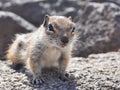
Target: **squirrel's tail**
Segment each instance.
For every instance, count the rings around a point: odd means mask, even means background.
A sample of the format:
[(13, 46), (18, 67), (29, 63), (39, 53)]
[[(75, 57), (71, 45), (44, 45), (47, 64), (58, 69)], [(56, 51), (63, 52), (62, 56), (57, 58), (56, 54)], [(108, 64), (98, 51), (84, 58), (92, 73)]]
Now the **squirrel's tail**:
[(16, 40), (13, 41), (13, 42), (9, 47), (7, 51), (6, 58), (12, 62), (13, 63), (20, 63), (21, 62), (20, 59), (20, 50), (21, 52), (20, 48), (21, 49), (23, 45), (22, 39), (21, 41), (19, 36), (21, 35), (16, 35)]

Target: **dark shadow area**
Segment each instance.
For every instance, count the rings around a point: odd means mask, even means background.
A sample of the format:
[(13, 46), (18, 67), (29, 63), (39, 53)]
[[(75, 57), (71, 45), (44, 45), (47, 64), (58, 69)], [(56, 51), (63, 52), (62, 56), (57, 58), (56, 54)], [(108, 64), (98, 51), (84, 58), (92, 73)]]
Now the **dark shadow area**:
[[(68, 73), (68, 79), (70, 79), (66, 81), (62, 81), (59, 77), (58, 70), (57, 68), (46, 68), (42, 69), (42, 78), (44, 81), (44, 83), (40, 85), (34, 86), (34, 85), (30, 83), (31, 87), (36, 88), (38, 90), (77, 90), (76, 87), (77, 83), (76, 85), (76, 81), (74, 75)], [(30, 71), (24, 67), (21, 68), (21, 70), (18, 66), (16, 72), (22, 73), (26, 75), (28, 78), (29, 82), (31, 82), (33, 77)], [(15, 67), (12, 65), (9, 66), (13, 69)]]

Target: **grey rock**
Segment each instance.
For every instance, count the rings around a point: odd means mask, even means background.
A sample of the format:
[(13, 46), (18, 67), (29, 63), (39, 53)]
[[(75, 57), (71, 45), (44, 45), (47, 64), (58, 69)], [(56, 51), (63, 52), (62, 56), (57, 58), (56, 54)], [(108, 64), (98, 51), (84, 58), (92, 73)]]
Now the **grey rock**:
[(8, 44), (10, 44), (16, 33), (25, 33), (30, 32), (36, 30), (36, 27), (31, 24), (20, 17), (10, 12), (8, 12), (0, 11), (0, 58), (3, 58), (5, 55), (6, 49), (8, 49)]
[(119, 6), (120, 6), (120, 0), (89, 0), (92, 2), (102, 3), (106, 2), (113, 3)]
[(120, 8), (116, 5), (112, 3), (101, 3), (103, 4), (95, 3), (88, 3), (84, 9), (81, 15), (78, 16), (77, 27), (77, 39), (74, 45), (73, 52), (73, 56), (86, 56), (92, 53), (100, 53), (105, 52), (118, 50), (120, 47), (120, 14)]
[[(14, 90), (119, 90), (120, 86), (120, 52), (111, 52), (107, 53), (97, 54), (92, 54), (87, 58), (72, 58), (69, 63), (67, 70), (70, 76), (69, 79), (69, 81), (62, 81), (58, 78), (56, 74), (57, 74), (55, 70), (46, 69), (46, 71), (43, 70), (42, 74), (42, 78), (46, 81), (42, 84), (38, 86), (40, 87), (37, 88), (31, 86), (29, 78), (30, 80), (32, 77), (26, 75), (26, 72), (18, 72), (10, 68), (10, 67), (8, 66), (12, 64), (8, 61), (0, 61), (0, 73), (1, 71), (0, 80), (0, 89), (3, 90), (8, 90), (8, 88)], [(27, 69), (23, 68), (24, 70), (28, 71)], [(88, 60), (86, 63), (86, 59)], [(114, 61), (112, 60), (110, 59), (114, 59)], [(73, 71), (75, 72), (70, 72)]]
[(65, 0), (67, 1), (61, 0), (33, 0), (35, 1), (31, 0), (24, 1), (22, 0), (12, 0), (11, 2), (7, 2), (3, 4), (2, 9), (3, 10), (13, 12), (18, 15), (22, 17), (36, 26), (39, 26), (42, 22), (44, 15), (48, 14), (51, 15), (59, 15), (72, 16), (73, 18), (77, 16), (76, 15), (79, 13), (77, 12), (80, 8), (79, 2), (76, 0)]

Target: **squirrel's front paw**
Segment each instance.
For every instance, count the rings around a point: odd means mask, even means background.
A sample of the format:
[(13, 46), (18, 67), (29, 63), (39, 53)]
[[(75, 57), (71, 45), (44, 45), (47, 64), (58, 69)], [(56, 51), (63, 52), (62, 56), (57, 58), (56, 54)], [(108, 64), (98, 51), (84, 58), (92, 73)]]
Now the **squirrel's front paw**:
[(31, 83), (34, 87), (38, 87), (44, 83), (44, 80), (43, 79), (39, 79), (33, 78), (35, 79), (32, 79)]
[(69, 74), (67, 73), (63, 75), (58, 76), (60, 77), (59, 78), (63, 81), (69, 81)]

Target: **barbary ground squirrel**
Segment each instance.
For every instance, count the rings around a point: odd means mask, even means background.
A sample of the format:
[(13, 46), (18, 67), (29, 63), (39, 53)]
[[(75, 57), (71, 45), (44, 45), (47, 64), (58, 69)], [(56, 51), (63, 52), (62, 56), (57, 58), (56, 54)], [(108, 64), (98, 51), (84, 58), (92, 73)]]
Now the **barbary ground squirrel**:
[(47, 67), (57, 66), (58, 68), (59, 74), (62, 80), (63, 79), (68, 79), (65, 74), (66, 74), (66, 68), (68, 64), (71, 54), (71, 45), (74, 34), (75, 27), (75, 23), (73, 21), (72, 23), (71, 17), (59, 16), (52, 16), (46, 15), (44, 18), (43, 24), (35, 31), (31, 33), (26, 34), (16, 35), (16, 38), (10, 46), (7, 52), (7, 59), (11, 61), (15, 69), (19, 69), (19, 65), (24, 64), (29, 66), (29, 68), (33, 75), (33, 81), (32, 79), (33, 84), (38, 84), (43, 83), (42, 77), (41, 76), (41, 72), (42, 68)]

